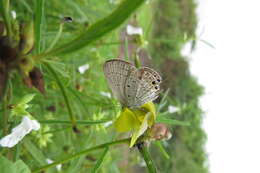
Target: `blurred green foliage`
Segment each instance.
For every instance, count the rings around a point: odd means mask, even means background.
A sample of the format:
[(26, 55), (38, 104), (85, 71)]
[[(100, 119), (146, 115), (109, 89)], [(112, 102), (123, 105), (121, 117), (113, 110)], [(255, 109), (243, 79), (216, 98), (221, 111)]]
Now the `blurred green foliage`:
[[(198, 105), (199, 98), (203, 93), (203, 89), (189, 71), (189, 66), (186, 58), (181, 56), (181, 50), (186, 43), (194, 39), (197, 20), (195, 12), (196, 6), (194, 0), (152, 0), (147, 4), (137, 0), (131, 1), (121, 0), (66, 0), (62, 1), (52, 0), (22, 0), (18, 1), (11, 1), (10, 7), (11, 11), (15, 11), (17, 18), (11, 23), (14, 28), (18, 22), (27, 24), (34, 20), (35, 26), (35, 47), (28, 57), (35, 58), (34, 64), (40, 71), (43, 76), (45, 92), (41, 93), (37, 87), (29, 87), (24, 84), (25, 76), (17, 69), (10, 72), (9, 76), (7, 96), (8, 100), (0, 109), (0, 115), (10, 114), (13, 106), (30, 93), (35, 95), (26, 111), (41, 123), (42, 130), (25, 137), (17, 146), (11, 149), (0, 148), (0, 152), (16, 163), (21, 159), (30, 169), (34, 170), (47, 164), (48, 160), (59, 161), (75, 153), (94, 146), (126, 136), (116, 133), (110, 122), (115, 120), (121, 108), (118, 102), (113, 98), (104, 96), (103, 92), (110, 92), (104, 77), (102, 67), (106, 60), (118, 57), (119, 52), (121, 31), (125, 30), (126, 24), (134, 18), (144, 31), (144, 37), (150, 44), (144, 49), (151, 54), (153, 64), (157, 64), (157, 68), (161, 73), (164, 79), (163, 86), (165, 91), (169, 89), (168, 95), (164, 93), (165, 98), (158, 101), (157, 107), (159, 116), (180, 121), (175, 121), (176, 125), (170, 127), (173, 134), (172, 140), (159, 142), (156, 146), (152, 141), (150, 150), (159, 171), (165, 173), (169, 172), (188, 173), (204, 173), (208, 171), (205, 166), (206, 156), (203, 148), (206, 138), (201, 126), (203, 112)], [(144, 172), (143, 161), (135, 148), (120, 145), (115, 147), (109, 147), (80, 156), (62, 164), (62, 172), (72, 173), (91, 172), (117, 173), (122, 172)], [(174, 105), (180, 108), (179, 112), (170, 114), (167, 110), (168, 105)], [(70, 123), (70, 114), (78, 121), (77, 128), (73, 130)], [(18, 119), (9, 119), (7, 126), (9, 130), (18, 123)], [(83, 74), (79, 73), (78, 67), (86, 64), (90, 66)], [(46, 170), (47, 173), (58, 172), (57, 168), (53, 167)], [(71, 23), (63, 21), (63, 17), (69, 17), (73, 19)], [(1, 116), (1, 136), (5, 133), (3, 129), (3, 116)], [(53, 49), (49, 47), (54, 40), (58, 40)], [(132, 14), (129, 21), (123, 21)], [(139, 5), (140, 7), (135, 13), (133, 12)], [(187, 122), (182, 127), (180, 122)], [(65, 92), (61, 92), (61, 84)], [(71, 110), (71, 114), (68, 110), (68, 104)], [(67, 96), (68, 102), (63, 101)], [(43, 55), (47, 52), (48, 56)], [(66, 54), (58, 55), (65, 52)], [(119, 2), (123, 2), (120, 6)]]

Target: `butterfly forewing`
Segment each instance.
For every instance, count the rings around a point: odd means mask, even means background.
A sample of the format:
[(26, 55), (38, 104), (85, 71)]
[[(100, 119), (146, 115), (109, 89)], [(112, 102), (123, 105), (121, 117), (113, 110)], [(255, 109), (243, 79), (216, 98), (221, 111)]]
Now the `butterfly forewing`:
[(125, 89), (126, 80), (131, 72), (135, 71), (136, 69), (133, 65), (128, 62), (118, 59), (114, 59), (112, 60), (108, 60), (104, 65), (104, 70), (105, 76), (114, 95), (120, 102), (123, 106), (127, 106), (127, 97), (125, 96), (124, 87)]

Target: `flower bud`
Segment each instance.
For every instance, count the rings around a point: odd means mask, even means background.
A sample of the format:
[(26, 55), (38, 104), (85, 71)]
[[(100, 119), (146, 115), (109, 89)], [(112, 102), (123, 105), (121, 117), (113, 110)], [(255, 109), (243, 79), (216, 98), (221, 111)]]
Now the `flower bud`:
[(19, 48), (21, 52), (21, 54), (25, 54), (29, 53), (32, 49), (34, 45), (34, 25), (32, 21), (31, 22), (21, 26), (21, 30), (20, 41)]

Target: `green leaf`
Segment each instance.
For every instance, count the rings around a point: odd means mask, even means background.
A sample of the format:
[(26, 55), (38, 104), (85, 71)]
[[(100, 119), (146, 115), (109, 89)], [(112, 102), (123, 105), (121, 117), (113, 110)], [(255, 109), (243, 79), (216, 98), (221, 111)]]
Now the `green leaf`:
[(181, 121), (168, 118), (167, 118), (160, 116), (158, 118), (157, 116), (156, 122), (158, 123), (162, 123), (171, 125), (175, 125), (176, 127), (176, 125), (183, 126), (188, 126), (191, 124), (189, 122), (185, 122)]
[(136, 10), (145, 0), (124, 0), (110, 15), (104, 18), (90, 26), (88, 29), (79, 36), (70, 42), (59, 47), (58, 48), (44, 54), (41, 55), (43, 56), (48, 56), (60, 54), (65, 54), (70, 53), (82, 48), (99, 39), (106, 34), (112, 31), (118, 27)]
[(28, 94), (26, 95), (20, 100), (18, 104), (24, 104), (28, 103), (34, 98), (35, 94)]
[(19, 160), (14, 163), (13, 163), (4, 157), (2, 156), (0, 156), (0, 167), (1, 173), (31, 173), (31, 172), (28, 166), (21, 160)]
[(31, 173), (31, 172), (29, 168), (22, 160), (19, 160), (15, 162), (14, 165), (16, 173)]
[(5, 158), (6, 157), (0, 156), (0, 167), (1, 173), (16, 173), (15, 169), (12, 162)]
[(91, 172), (92, 173), (96, 173), (100, 167), (103, 162), (104, 159), (108, 151), (109, 147), (106, 147), (101, 156), (98, 160)]
[(34, 98), (35, 94), (29, 94), (25, 96), (24, 96), (13, 108), (11, 112), (11, 115), (22, 116), (26, 115), (30, 115), (31, 114), (26, 111), (26, 109), (30, 106), (26, 103), (28, 103)]

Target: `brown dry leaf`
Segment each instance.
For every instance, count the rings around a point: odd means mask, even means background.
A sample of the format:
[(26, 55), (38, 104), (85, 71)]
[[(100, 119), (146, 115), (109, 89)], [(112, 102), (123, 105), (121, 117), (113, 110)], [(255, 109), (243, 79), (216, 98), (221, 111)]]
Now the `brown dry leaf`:
[(31, 84), (36, 88), (43, 94), (45, 93), (45, 85), (43, 76), (40, 70), (36, 67), (35, 66), (31, 72), (29, 72), (29, 77), (31, 81)]

